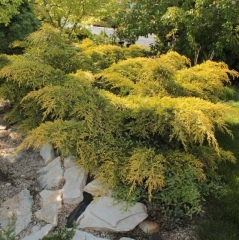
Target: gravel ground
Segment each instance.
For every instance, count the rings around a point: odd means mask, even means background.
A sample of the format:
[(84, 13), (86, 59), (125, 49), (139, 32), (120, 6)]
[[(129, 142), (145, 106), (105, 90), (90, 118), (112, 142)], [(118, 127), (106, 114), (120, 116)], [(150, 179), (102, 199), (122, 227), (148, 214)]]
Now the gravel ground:
[[(28, 234), (31, 228), (36, 225), (44, 225), (46, 224), (33, 216), (35, 212), (40, 209), (40, 205), (39, 192), (42, 190), (36, 180), (36, 173), (43, 165), (43, 161), (38, 151), (25, 151), (16, 156), (13, 155), (14, 151), (21, 141), (22, 140), (17, 133), (17, 126), (12, 126), (8, 129), (6, 129), (7, 124), (3, 119), (3, 115), (1, 112), (0, 117), (0, 132), (5, 133), (0, 136), (0, 190), (0, 205), (7, 199), (11, 198), (25, 188), (29, 189), (32, 195), (34, 200), (32, 221), (27, 229), (22, 232), (16, 239), (21, 239)], [(168, 231), (162, 228), (159, 233), (163, 238), (165, 240), (196, 240), (193, 231), (193, 225), (189, 225), (187, 226)], [(96, 236), (113, 240), (117, 240), (121, 237), (130, 237), (136, 240), (144, 240), (149, 239), (137, 226), (133, 231), (125, 233), (113, 233), (89, 231)], [(72, 210), (77, 206), (75, 205), (63, 205), (63, 208), (59, 211), (58, 226), (55, 231), (65, 226), (67, 217)], [(153, 221), (159, 222), (156, 216)]]

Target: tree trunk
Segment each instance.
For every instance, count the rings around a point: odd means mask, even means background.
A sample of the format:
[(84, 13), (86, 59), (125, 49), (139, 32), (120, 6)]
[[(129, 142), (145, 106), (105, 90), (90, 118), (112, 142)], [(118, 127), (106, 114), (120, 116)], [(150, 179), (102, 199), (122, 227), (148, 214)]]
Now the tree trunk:
[(199, 54), (201, 50), (201, 47), (199, 47), (199, 48), (195, 53), (194, 62), (194, 66), (197, 65)]

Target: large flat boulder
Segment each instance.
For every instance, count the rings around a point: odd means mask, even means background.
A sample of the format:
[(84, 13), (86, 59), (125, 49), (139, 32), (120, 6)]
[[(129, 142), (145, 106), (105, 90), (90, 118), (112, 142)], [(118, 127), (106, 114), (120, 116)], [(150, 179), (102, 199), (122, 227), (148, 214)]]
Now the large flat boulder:
[(2, 131), (6, 130), (7, 126), (6, 125), (2, 125), (0, 120), (0, 131)]
[(62, 206), (62, 200), (61, 195), (62, 197), (62, 191), (60, 190), (53, 191), (47, 190), (43, 190), (40, 194), (41, 198), (41, 202), (42, 208), (35, 213), (35, 216), (39, 219), (44, 221), (54, 226), (57, 226), (58, 222), (58, 208), (59, 210)]
[(87, 175), (82, 167), (76, 166), (72, 166), (74, 167), (67, 168), (64, 173), (65, 185), (64, 185), (62, 190), (63, 194), (63, 198), (64, 204), (75, 204), (80, 203), (83, 199), (83, 189), (86, 183)]
[(42, 188), (49, 189), (56, 187), (57, 187), (62, 184), (63, 180), (64, 182), (63, 174), (63, 170), (61, 166), (61, 159), (62, 158), (58, 157), (44, 167), (40, 169), (39, 169), (37, 173), (39, 174), (38, 180)]
[(125, 211), (126, 203), (121, 203), (115, 204), (114, 198), (104, 196), (94, 201), (87, 207), (85, 211), (77, 220), (78, 225), (77, 228), (80, 229), (92, 229), (100, 231), (105, 231), (124, 232), (133, 230), (138, 224), (148, 217), (147, 212), (145, 205), (141, 203), (137, 203), (133, 206), (129, 206)]
[(42, 208), (47, 207), (51, 205), (56, 204), (58, 209), (60, 209), (62, 206), (62, 190), (58, 190), (52, 191), (48, 190), (44, 190), (40, 192), (41, 202)]
[(108, 195), (107, 191), (103, 184), (97, 179), (94, 179), (94, 180), (90, 182), (84, 187), (83, 191), (88, 193), (95, 197), (101, 196), (104, 195)]
[(57, 226), (58, 222), (58, 209), (56, 204), (53, 204), (53, 205), (45, 207), (39, 210), (35, 213), (35, 216), (40, 220), (46, 221), (45, 222), (53, 225), (54, 227)]
[(1, 227), (6, 228), (10, 219), (13, 213), (16, 217), (16, 222), (15, 231), (16, 235), (26, 228), (31, 221), (32, 215), (32, 211), (33, 199), (31, 195), (30, 194), (29, 190), (25, 189), (20, 192), (20, 193), (16, 195), (12, 198), (2, 203), (2, 205), (0, 209), (0, 223)]

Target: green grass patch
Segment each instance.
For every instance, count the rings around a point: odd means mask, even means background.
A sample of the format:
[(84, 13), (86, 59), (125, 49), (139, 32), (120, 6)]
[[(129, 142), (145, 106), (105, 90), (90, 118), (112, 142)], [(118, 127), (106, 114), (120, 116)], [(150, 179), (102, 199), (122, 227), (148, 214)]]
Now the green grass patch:
[(228, 192), (220, 201), (213, 199), (208, 199), (209, 206), (208, 215), (207, 219), (200, 221), (197, 229), (198, 239), (203, 240), (239, 240), (239, 102), (231, 101), (226, 103), (231, 106), (236, 112), (226, 115), (228, 125), (231, 130), (233, 134), (233, 138), (225, 134), (221, 133), (217, 134), (217, 138), (220, 145), (223, 149), (233, 152), (237, 160), (237, 164), (226, 163), (222, 163), (219, 168), (219, 172), (222, 176), (222, 178), (226, 184), (228, 188)]
[(237, 225), (233, 224), (232, 224), (228, 221), (219, 220), (212, 218), (213, 219), (206, 220), (201, 223), (197, 229), (199, 237), (198, 239), (201, 240), (238, 240), (239, 238), (239, 230)]

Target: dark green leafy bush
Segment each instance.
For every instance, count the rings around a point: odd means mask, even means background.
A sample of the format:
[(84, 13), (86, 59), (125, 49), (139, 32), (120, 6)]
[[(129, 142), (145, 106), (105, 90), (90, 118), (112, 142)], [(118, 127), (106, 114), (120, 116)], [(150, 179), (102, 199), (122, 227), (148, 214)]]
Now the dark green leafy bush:
[(17, 54), (22, 53), (23, 49), (23, 48), (20, 47), (14, 48), (12, 44), (15, 41), (22, 41), (31, 33), (35, 31), (39, 28), (40, 24), (39, 20), (34, 16), (33, 9), (31, 3), (28, 1), (24, 0), (18, 9), (19, 13), (13, 16), (12, 17), (10, 22), (7, 26), (3, 23), (0, 24), (0, 35), (1, 39), (0, 44), (0, 53), (13, 54), (13, 53)]

